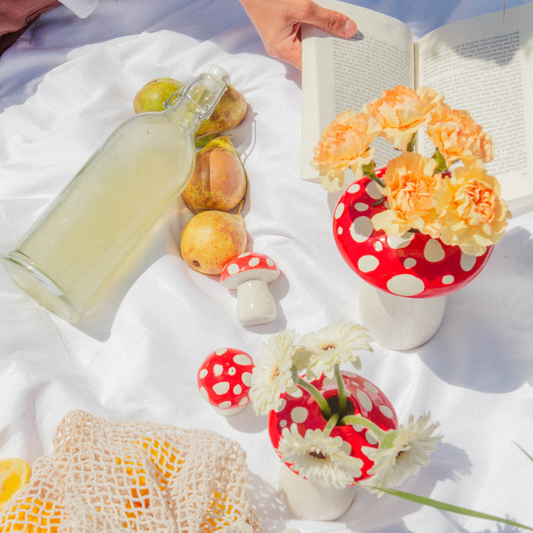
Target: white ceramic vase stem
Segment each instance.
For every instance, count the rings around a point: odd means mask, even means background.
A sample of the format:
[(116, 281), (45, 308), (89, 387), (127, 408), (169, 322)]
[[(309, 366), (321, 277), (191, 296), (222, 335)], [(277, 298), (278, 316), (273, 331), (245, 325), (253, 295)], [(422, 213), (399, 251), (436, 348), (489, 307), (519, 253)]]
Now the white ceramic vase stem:
[(266, 282), (261, 279), (250, 279), (240, 284), (237, 288), (237, 316), (239, 323), (245, 326), (262, 324), (274, 320), (277, 314), (274, 300)]
[(283, 463), (280, 470), (278, 487), (281, 498), (287, 510), (297, 519), (308, 520), (330, 521), (338, 519), (349, 509), (355, 497), (357, 486), (352, 486), (344, 488), (329, 488), (301, 477), (294, 473)]
[(430, 298), (413, 298), (397, 296), (377, 289), (365, 282), (360, 299), (360, 316), (362, 324), (367, 328), (374, 341), (386, 348), (402, 351), (416, 348), (430, 340), (436, 333), (440, 326), (445, 312), (446, 296)]

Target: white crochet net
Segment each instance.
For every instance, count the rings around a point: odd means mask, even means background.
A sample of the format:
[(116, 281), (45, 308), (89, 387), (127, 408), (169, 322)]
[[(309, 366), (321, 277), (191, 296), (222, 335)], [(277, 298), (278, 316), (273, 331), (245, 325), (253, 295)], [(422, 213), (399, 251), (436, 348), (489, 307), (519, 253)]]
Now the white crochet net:
[(68, 414), (57, 428), (53, 453), (37, 460), (33, 467), (29, 483), (6, 504), (0, 513), (0, 532), (23, 531), (27, 533), (71, 533), (140, 531), (174, 533), (198, 533), (219, 531), (223, 533), (252, 533), (262, 531), (247, 496), (247, 472), (244, 452), (236, 442), (207, 431), (181, 429), (143, 422), (110, 422), (81, 411), (75, 411)]

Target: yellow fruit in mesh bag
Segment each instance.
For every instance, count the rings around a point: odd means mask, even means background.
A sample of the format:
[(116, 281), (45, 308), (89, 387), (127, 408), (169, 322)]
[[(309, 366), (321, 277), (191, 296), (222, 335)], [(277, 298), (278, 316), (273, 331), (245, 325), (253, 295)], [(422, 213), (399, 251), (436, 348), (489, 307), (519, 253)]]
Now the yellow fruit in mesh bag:
[(21, 499), (16, 499), (10, 503), (9, 510), (1, 519), (0, 524), (0, 533), (4, 533), (16, 531), (22, 531), (25, 533), (57, 533), (62, 519), (62, 509), (57, 504), (37, 498), (34, 496)]
[(6, 459), (0, 460), (0, 510), (6, 502), (28, 482), (30, 471), (29, 465), (21, 459), (15, 458), (13, 459)]
[(231, 525), (239, 518), (239, 512), (235, 508), (231, 501), (227, 501), (227, 496), (217, 492), (212, 493), (213, 500), (207, 514), (206, 521), (200, 525), (200, 529), (201, 533), (211, 533), (218, 531)]

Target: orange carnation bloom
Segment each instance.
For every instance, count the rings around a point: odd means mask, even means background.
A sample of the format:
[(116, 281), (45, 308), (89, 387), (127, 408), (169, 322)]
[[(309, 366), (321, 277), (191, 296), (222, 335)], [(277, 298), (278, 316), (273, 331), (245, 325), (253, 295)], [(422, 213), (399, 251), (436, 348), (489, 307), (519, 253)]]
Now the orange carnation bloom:
[(373, 216), (372, 220), (374, 228), (378, 230), (383, 229), (388, 236), (399, 236), (413, 228), (433, 237), (438, 237), (438, 230), (435, 226), (437, 214), (432, 201), (433, 196), (439, 189), (442, 181), (441, 174), (433, 174), (438, 163), (433, 159), (426, 158), (417, 153), (407, 152), (389, 162), (383, 178), (386, 188), (379, 187), (381, 192), (387, 197), (389, 208)]
[(490, 162), (493, 157), (493, 146), (491, 136), (483, 131), (480, 125), (475, 122), (467, 111), (455, 110), (444, 104), (433, 115), (427, 127), (428, 136), (444, 158), (447, 168), (456, 161), (464, 157), (471, 156), (484, 162)]
[(398, 86), (393, 89), (384, 91), (381, 98), (376, 99), (364, 106), (362, 111), (371, 115), (381, 124), (382, 130), (381, 136), (386, 138), (397, 149), (405, 152), (414, 134), (423, 126), (429, 122), (432, 113), (442, 102), (445, 97), (429, 87), (421, 87), (415, 91), (407, 86)]
[(438, 223), (441, 227), (441, 240), (446, 244), (459, 246), (464, 253), (477, 256), (482, 255), (488, 247), (500, 241), (508, 224), (507, 220), (511, 215), (504, 200), (500, 198), (500, 186), (498, 181), (495, 177), (488, 175), (484, 167), (480, 161), (473, 158), (464, 159), (465, 167), (459, 167), (453, 171), (451, 178), (446, 178), (441, 189), (435, 194), (434, 203), (439, 214)]
[(344, 184), (344, 172), (351, 167), (356, 179), (360, 179), (362, 175), (362, 166), (371, 162), (374, 155), (374, 149), (369, 147), (373, 140), (379, 135), (381, 128), (376, 120), (363, 113), (357, 114), (354, 110), (350, 109), (338, 115), (331, 124), (324, 128), (321, 139), (314, 150), (315, 157), (311, 163), (320, 173), (320, 178), (322, 182), (322, 187), (330, 192), (338, 192)]

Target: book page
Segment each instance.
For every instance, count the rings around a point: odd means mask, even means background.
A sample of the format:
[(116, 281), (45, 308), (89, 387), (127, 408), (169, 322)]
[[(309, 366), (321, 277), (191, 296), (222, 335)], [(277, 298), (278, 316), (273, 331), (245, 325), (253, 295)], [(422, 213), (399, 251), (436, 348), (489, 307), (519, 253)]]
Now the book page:
[[(445, 102), (452, 107), (469, 111), (473, 117), (494, 140), (494, 160), (486, 165), (488, 172), (497, 177), (502, 187), (502, 196), (507, 200), (527, 199), (533, 192), (533, 101), (532, 97), (533, 71), (533, 2), (502, 12), (494, 13), (457, 22), (435, 30), (419, 40), (419, 72), (420, 84), (430, 86), (445, 95)], [(420, 144), (420, 151), (426, 155), (432, 155), (434, 148), (425, 136)]]
[[(363, 105), (380, 96), (383, 91), (399, 84), (414, 87), (414, 49), (412, 32), (404, 23), (375, 11), (333, 0), (318, 0), (319, 5), (344, 13), (357, 23), (360, 35), (350, 40), (340, 39), (314, 27), (304, 26), (302, 31), (303, 49), (302, 88), (302, 179), (318, 179), (318, 172), (310, 164), (313, 158), (313, 150), (320, 138), (322, 130), (340, 113), (350, 108), (359, 111)], [(380, 138), (376, 140), (376, 162), (380, 167), (397, 154), (391, 146)], [(351, 181), (348, 175), (345, 180)]]

